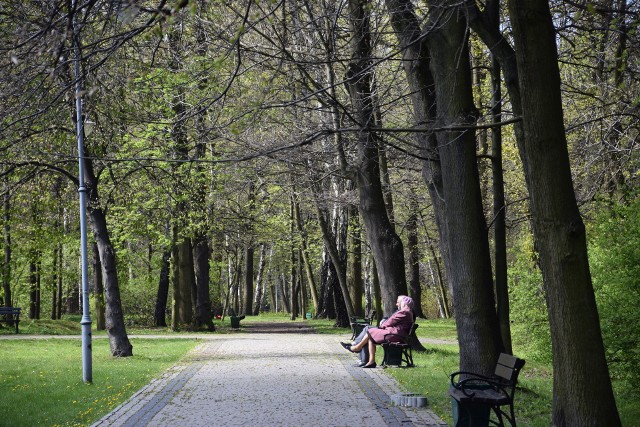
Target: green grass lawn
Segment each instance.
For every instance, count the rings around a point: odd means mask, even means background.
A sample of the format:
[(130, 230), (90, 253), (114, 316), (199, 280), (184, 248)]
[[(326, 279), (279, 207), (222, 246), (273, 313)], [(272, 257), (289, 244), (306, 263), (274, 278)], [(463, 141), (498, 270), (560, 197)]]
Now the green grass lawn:
[(196, 340), (174, 339), (153, 340), (147, 339), (132, 339), (135, 356), (126, 358), (111, 357), (107, 338), (92, 340), (93, 384), (85, 384), (82, 380), (81, 342), (77, 339), (53, 339), (0, 340), (0, 387), (2, 394), (0, 401), (0, 425), (13, 427), (41, 425), (46, 426), (84, 426), (92, 423), (124, 401), (153, 378), (172, 365), (196, 345)]

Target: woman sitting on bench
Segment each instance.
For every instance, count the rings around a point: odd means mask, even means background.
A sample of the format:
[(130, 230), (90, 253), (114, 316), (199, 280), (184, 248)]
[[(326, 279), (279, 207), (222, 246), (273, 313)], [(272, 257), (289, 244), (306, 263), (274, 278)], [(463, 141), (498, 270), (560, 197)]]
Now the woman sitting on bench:
[[(393, 334), (405, 337), (409, 335), (414, 320), (412, 310), (414, 304), (412, 298), (405, 296), (398, 297), (399, 309), (379, 327), (373, 327), (367, 328), (367, 334), (358, 344), (352, 345), (349, 343), (340, 342), (342, 346), (349, 351), (356, 353), (360, 352), (365, 346), (368, 346), (369, 358), (368, 362), (361, 367), (366, 368), (374, 368), (377, 366), (375, 359), (376, 345), (385, 341), (385, 335), (389, 334)], [(395, 336), (391, 336), (389, 341), (394, 341)]]

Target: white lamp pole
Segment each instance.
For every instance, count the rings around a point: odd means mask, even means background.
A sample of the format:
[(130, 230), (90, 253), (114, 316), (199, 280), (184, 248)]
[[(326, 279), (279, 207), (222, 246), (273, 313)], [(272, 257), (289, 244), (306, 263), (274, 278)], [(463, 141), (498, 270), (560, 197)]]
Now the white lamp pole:
[[(92, 377), (91, 321), (89, 311), (88, 272), (87, 239), (86, 210), (86, 191), (84, 175), (84, 125), (82, 85), (81, 64), (81, 55), (77, 17), (78, 11), (76, 1), (74, 0), (72, 6), (74, 15), (73, 19), (75, 54), (75, 75), (76, 83), (75, 88), (76, 108), (77, 144), (79, 168), (79, 186), (78, 190), (79, 196), (81, 248), (81, 271), (82, 315), (81, 323), (82, 339), (82, 352), (83, 382), (92, 383)], [(91, 127), (87, 127), (88, 132)]]

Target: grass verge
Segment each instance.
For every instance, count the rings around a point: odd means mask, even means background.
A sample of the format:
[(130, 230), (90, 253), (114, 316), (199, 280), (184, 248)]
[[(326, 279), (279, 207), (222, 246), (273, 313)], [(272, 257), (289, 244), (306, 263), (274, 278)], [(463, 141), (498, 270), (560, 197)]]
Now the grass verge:
[[(93, 385), (82, 384), (81, 349), (79, 340), (46, 339), (4, 340), (0, 342), (0, 389), (3, 397), (0, 401), (0, 425), (23, 426), (39, 425), (58, 426), (89, 425), (111, 410), (179, 359), (197, 344), (195, 340), (181, 338), (171, 339), (171, 335), (184, 337), (191, 334), (173, 332), (166, 328), (127, 328), (130, 334), (159, 334), (169, 336), (162, 340), (132, 338), (135, 356), (131, 358), (111, 358), (106, 338), (93, 340)], [(414, 352), (415, 368), (390, 368), (385, 371), (395, 377), (407, 391), (427, 396), (430, 408), (447, 423), (452, 423), (448, 375), (458, 369), (459, 353), (456, 338), (455, 322), (451, 320), (421, 320), (417, 333), (428, 351), (423, 353)], [(550, 425), (553, 380), (551, 366), (534, 362), (527, 353), (516, 347), (516, 354), (528, 361), (521, 374), (516, 397), (516, 414), (519, 426), (544, 427)], [(72, 316), (58, 321), (38, 320), (21, 323), (21, 334), (80, 335), (79, 317)], [(623, 426), (640, 427), (640, 400), (639, 395), (617, 392), (616, 399)], [(336, 334), (336, 342), (349, 339), (351, 329), (334, 327), (335, 321), (297, 318), (314, 326), (317, 333)], [(291, 321), (285, 313), (246, 317), (253, 323)], [(216, 321), (216, 334), (229, 332), (229, 320)], [(621, 388), (613, 381), (614, 391)]]
[(34, 340), (3, 340), (0, 344), (0, 388), (3, 396), (0, 400), (0, 425), (9, 425), (13, 427), (38, 425), (55, 426), (84, 426), (89, 425), (123, 402), (153, 378), (175, 363), (196, 345), (196, 340), (174, 339), (153, 340), (147, 339), (133, 339), (134, 357), (115, 358), (110, 355), (108, 339), (100, 339), (92, 341), (93, 384), (84, 384), (82, 378), (81, 341), (76, 339), (38, 339)]

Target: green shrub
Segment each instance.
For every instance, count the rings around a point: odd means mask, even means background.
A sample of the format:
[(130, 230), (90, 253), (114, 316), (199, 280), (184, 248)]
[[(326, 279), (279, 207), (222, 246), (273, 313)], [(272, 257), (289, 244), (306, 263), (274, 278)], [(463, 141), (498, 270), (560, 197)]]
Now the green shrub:
[(606, 353), (612, 377), (629, 385), (627, 392), (637, 392), (636, 384), (640, 376), (640, 245), (640, 199), (636, 199), (627, 206), (617, 205), (607, 209), (601, 209), (590, 229), (589, 254), (593, 283), (597, 301)]
[(552, 359), (550, 330), (545, 299), (545, 294), (541, 272), (536, 264), (536, 259), (532, 249), (532, 238), (529, 236), (520, 240), (514, 250), (509, 268), (510, 317), (512, 324), (512, 336), (514, 347), (524, 349), (531, 359), (545, 363), (550, 363)]

